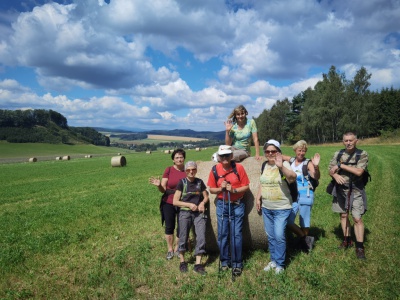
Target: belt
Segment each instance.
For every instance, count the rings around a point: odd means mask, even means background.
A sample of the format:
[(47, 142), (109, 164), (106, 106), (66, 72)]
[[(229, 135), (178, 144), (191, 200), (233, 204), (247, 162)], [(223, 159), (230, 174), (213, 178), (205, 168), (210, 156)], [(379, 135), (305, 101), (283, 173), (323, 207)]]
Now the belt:
[[(239, 205), (241, 202), (242, 198), (234, 201), (231, 201), (230, 203), (234, 205)], [(224, 203), (228, 203), (229, 201), (225, 200)], [(220, 199), (218, 198), (219, 201), (223, 201), (223, 199)]]

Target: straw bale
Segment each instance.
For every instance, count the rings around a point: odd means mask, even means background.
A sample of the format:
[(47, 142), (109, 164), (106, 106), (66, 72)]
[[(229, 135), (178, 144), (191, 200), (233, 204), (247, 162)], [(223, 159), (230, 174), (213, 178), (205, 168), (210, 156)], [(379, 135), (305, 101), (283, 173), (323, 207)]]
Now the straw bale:
[(35, 157), (31, 157), (33, 158), (29, 158), (29, 162), (37, 162), (37, 158)]
[(112, 167), (122, 167), (126, 166), (126, 158), (123, 156), (114, 156), (116, 157), (112, 157), (111, 162)]

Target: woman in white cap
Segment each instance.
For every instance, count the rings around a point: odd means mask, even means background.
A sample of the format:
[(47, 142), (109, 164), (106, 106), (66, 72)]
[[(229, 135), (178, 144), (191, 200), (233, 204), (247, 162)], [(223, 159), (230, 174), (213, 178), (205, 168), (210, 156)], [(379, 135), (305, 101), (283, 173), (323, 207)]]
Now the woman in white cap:
[[(222, 270), (226, 270), (231, 267), (233, 276), (241, 276), (243, 266), (242, 257), (242, 237), (243, 219), (245, 212), (245, 205), (242, 200), (245, 193), (249, 188), (250, 181), (244, 168), (242, 165), (233, 161), (232, 147), (228, 145), (221, 145), (218, 150), (219, 163), (214, 166), (209, 175), (207, 184), (210, 189), (210, 193), (217, 194), (216, 209), (218, 232), (218, 244), (220, 251), (220, 261)], [(229, 239), (231, 242), (229, 246)]]
[(255, 148), (255, 157), (258, 161), (262, 158), (259, 154), (259, 141), (258, 137), (256, 124), (254, 120), (247, 118), (248, 113), (246, 109), (243, 105), (238, 105), (232, 112), (228, 117), (228, 120), (224, 123), (226, 128), (226, 132), (225, 141), (226, 145), (233, 145), (233, 160), (240, 161), (246, 158), (251, 156), (251, 140), (253, 140)]
[(288, 219), (291, 212), (293, 199), (290, 192), (289, 183), (295, 182), (296, 178), (296, 174), (291, 168), (289, 162), (283, 161), (279, 142), (275, 140), (268, 140), (264, 145), (263, 149), (267, 160), (263, 165), (260, 178), (260, 187), (256, 199), (256, 204), (257, 210), (262, 212), (265, 230), (267, 234), (270, 254), (270, 261), (264, 269), (266, 271), (275, 270), (276, 275), (284, 271), (286, 254), (286, 242), (285, 231)]

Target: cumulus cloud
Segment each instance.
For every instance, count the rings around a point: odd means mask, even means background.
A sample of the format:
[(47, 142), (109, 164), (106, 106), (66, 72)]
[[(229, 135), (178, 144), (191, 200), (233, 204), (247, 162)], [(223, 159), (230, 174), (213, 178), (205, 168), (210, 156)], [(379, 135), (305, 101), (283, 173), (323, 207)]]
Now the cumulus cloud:
[[(232, 108), (244, 103), (251, 116), (258, 116), (264, 109), (268, 109), (278, 100), (289, 99), (315, 84), (332, 64), (345, 72), (348, 79), (363, 65), (372, 74), (371, 88), (400, 87), (400, 36), (398, 22), (400, 11), (400, 1), (375, 0), (371, 1), (317, 1), (301, 0), (279, 1), (206, 0), (202, 1), (166, 0), (145, 1), (141, 0), (58, 0), (54, 2), (46, 0), (25, 1), (26, 7), (16, 4), (0, 14), (0, 99), (2, 108), (44, 108), (57, 110), (68, 118), (69, 122), (81, 126), (122, 126), (126, 128), (134, 120), (142, 125), (137, 127), (189, 128), (200, 125), (211, 130), (223, 130), (222, 124)], [(7, 73), (20, 67), (34, 69), (35, 83), (22, 80), (23, 75), (13, 77)], [(43, 93), (30, 87), (38, 84)], [(83, 96), (76, 95), (78, 90), (85, 91)]]

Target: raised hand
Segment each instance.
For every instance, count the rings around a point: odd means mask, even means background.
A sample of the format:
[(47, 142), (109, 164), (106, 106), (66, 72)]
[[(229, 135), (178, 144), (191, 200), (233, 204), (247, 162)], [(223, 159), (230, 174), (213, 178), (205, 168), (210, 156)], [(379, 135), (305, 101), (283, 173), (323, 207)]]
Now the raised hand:
[(282, 155), (279, 151), (276, 155), (275, 160), (275, 164), (278, 168), (282, 168), (283, 166), (283, 160)]
[(149, 183), (154, 185), (158, 187), (161, 185), (161, 181), (159, 177), (150, 177), (149, 179)]
[(319, 153), (316, 153), (312, 158), (311, 160), (314, 166), (318, 166), (320, 162), (320, 157)]
[(233, 123), (231, 119), (229, 119), (224, 122), (224, 123), (226, 131), (230, 131), (232, 129), (233, 125)]

